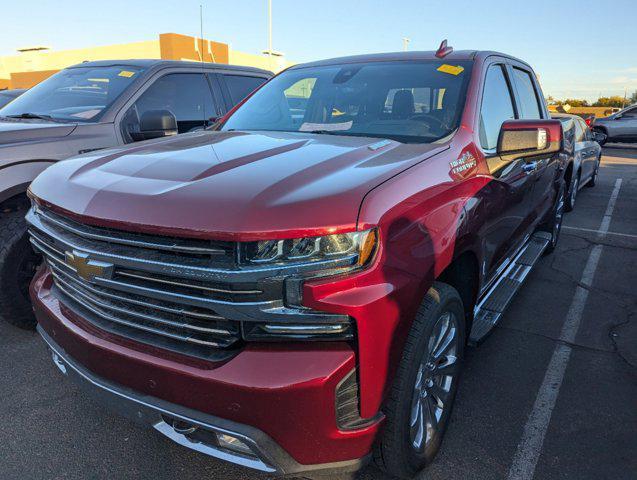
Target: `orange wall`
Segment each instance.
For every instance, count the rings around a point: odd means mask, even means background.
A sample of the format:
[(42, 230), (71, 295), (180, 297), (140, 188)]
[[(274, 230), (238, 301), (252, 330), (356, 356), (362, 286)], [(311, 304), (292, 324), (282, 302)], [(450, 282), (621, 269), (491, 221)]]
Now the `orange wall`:
[(40, 82), (44, 80), (54, 74), (60, 70), (47, 70), (45, 71), (19, 72), (11, 73), (11, 88), (17, 89), (20, 88), (30, 88)]
[(228, 64), (229, 60), (229, 48), (227, 44), (212, 41), (194, 37), (172, 33), (160, 34), (160, 50), (162, 59), (171, 60), (187, 60), (211, 62), (217, 63)]

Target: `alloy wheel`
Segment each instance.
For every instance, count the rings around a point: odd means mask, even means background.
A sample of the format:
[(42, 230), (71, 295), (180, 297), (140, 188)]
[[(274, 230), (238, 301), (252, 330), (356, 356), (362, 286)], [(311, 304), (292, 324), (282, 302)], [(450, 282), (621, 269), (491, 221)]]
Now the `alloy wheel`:
[(565, 195), (562, 189), (560, 194), (556, 208), (553, 227), (552, 232), (552, 243), (554, 247), (557, 243), (558, 239), (561, 229), (564, 212), (565, 202)]
[(451, 394), (452, 388), (457, 380), (459, 363), (458, 354), (460, 350), (457, 317), (451, 312), (447, 311), (441, 314), (433, 328), (421, 363), (419, 367), (413, 391), (409, 430), (412, 447), (421, 454), (440, 431), (442, 418), (449, 410), (451, 406)]

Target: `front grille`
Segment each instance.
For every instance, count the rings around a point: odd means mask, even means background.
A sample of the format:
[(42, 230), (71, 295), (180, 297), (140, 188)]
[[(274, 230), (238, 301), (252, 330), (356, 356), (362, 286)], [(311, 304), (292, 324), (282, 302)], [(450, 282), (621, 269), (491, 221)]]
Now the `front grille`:
[[(180, 239), (132, 233), (111, 229), (85, 225), (40, 207), (31, 210), (27, 218), (33, 246), (42, 253), (54, 279), (54, 293), (64, 305), (101, 330), (178, 352), (210, 359), (216, 358), (238, 348), (241, 343), (241, 320), (256, 320), (255, 310), (266, 309), (274, 312), (282, 306), (283, 287), (282, 280), (263, 278), (253, 272), (238, 269), (235, 243), (192, 239)], [(73, 257), (89, 263), (74, 266)], [(92, 270), (84, 270), (87, 264)]]

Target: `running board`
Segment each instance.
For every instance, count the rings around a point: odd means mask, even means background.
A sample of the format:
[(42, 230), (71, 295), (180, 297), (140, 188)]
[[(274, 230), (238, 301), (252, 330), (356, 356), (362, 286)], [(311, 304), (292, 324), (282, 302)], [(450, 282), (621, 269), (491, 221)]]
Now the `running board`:
[(527, 242), (493, 286), (489, 290), (475, 308), (473, 323), (469, 338), (469, 344), (476, 345), (481, 343), (488, 335), (500, 320), (504, 312), (530, 272), (550, 242), (551, 234), (547, 232), (536, 232)]

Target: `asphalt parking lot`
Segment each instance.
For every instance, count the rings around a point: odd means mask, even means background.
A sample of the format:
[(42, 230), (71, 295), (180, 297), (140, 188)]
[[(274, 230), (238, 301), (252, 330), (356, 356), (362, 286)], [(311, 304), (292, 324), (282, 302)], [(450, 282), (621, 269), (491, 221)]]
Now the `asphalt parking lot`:
[[(542, 258), (497, 329), (481, 347), (470, 349), (452, 420), (440, 456), (421, 478), (434, 479), (637, 479), (637, 146), (610, 146), (605, 149), (598, 186), (581, 190), (574, 212), (568, 214), (556, 253)], [(0, 479), (205, 479), (231, 480), (266, 477), (193, 453), (150, 431), (113, 415), (84, 396), (60, 375), (38, 335), (0, 324)], [(371, 466), (359, 474), (359, 478), (368, 480), (385, 478)]]

